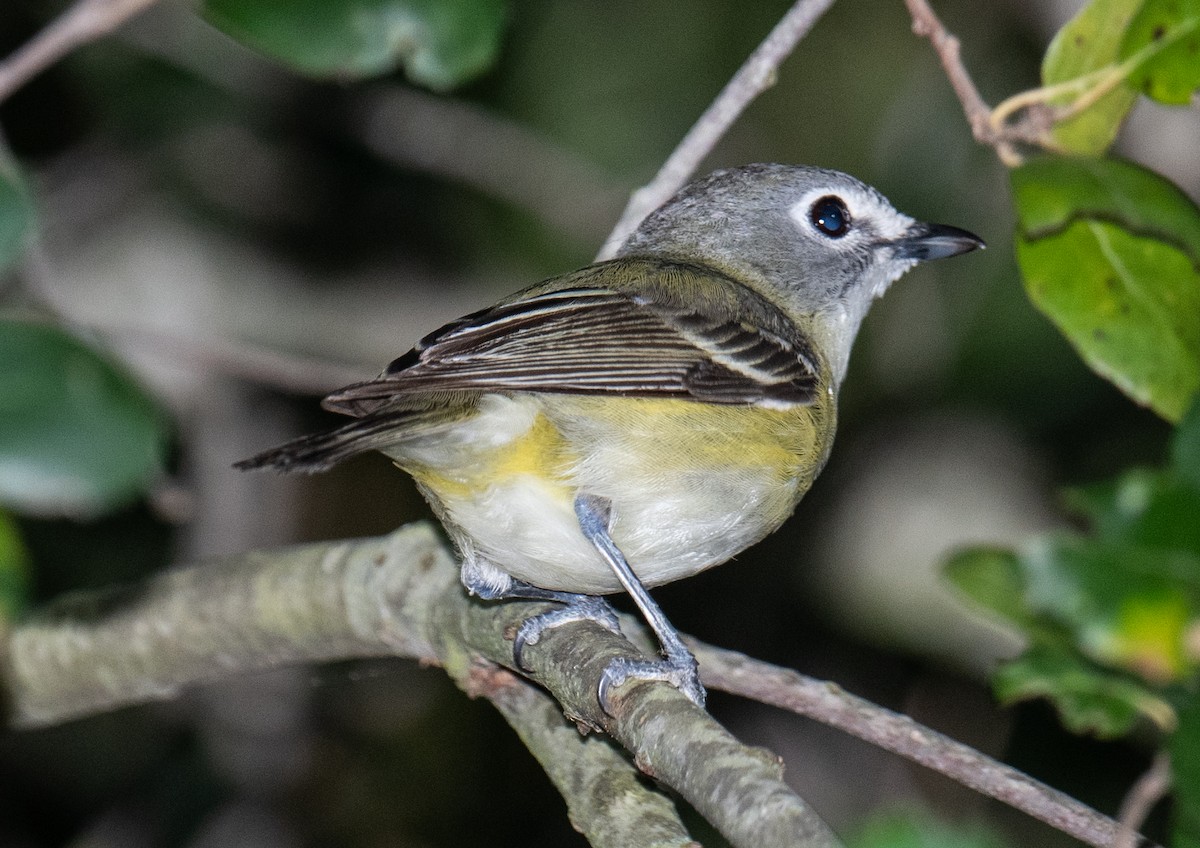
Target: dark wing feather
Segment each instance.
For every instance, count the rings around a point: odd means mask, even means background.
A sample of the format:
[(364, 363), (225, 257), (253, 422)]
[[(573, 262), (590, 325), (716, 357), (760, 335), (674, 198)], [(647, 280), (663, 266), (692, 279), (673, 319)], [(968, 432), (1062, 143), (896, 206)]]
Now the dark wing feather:
[[(430, 393), (541, 392), (682, 398), (720, 404), (804, 404), (812, 402), (820, 367), (804, 337), (779, 309), (751, 291), (713, 271), (657, 260), (622, 261), (619, 277), (602, 274), (603, 264), (559, 281), (565, 288), (532, 289), (511, 300), (455, 321), (422, 340), (411, 352), (393, 362), (378, 379), (350, 386), (326, 398), (325, 407), (359, 417)], [(717, 296), (683, 304), (676, 302), (677, 287), (662, 287), (663, 276), (685, 272)], [(578, 283), (619, 282), (611, 288)]]

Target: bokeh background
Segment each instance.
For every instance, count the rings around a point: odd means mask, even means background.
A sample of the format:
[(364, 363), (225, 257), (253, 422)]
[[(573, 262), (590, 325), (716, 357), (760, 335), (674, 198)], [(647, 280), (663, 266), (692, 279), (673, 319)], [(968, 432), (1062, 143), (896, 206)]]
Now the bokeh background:
[[(298, 479), (236, 473), (229, 464), (265, 446), (331, 422), (316, 403), (323, 391), (372, 375), (426, 332), (520, 287), (589, 262), (635, 186), (643, 185), (718, 90), (784, 11), (787, 3), (517, 0), (495, 66), (452, 94), (432, 94), (396, 74), (362, 83), (312, 82), (279, 68), (204, 23), (187, 2), (162, 2), (108, 38), (74, 53), (0, 106), (0, 125), (38, 192), (38, 237), (21, 265), (2, 279), (1, 302), (49, 309), (137, 375), (172, 421), (171, 461), (149, 496), (91, 520), (22, 516), (36, 599), (140, 577), (174, 563), (291, 541), (377, 534), (430, 515), (410, 482), (380, 457), (365, 457), (322, 477)], [(963, 605), (937, 573), (948, 551), (970, 542), (1014, 543), (1064, 521), (1055, 490), (1161, 460), (1169, 428), (1091, 373), (1024, 295), (1011, 256), (1012, 215), (1005, 172), (989, 150), (976, 145), (928, 44), (914, 37), (900, 0), (837, 3), (715, 151), (705, 168), (755, 161), (807, 162), (848, 171), (879, 187), (905, 212), (981, 233), (988, 251), (913, 271), (876, 306), (859, 340), (843, 395), (839, 438), (827, 470), (786, 528), (730, 564), (655, 593), (674, 624), (703, 639), (827, 678), (992, 753), (1109, 812), (1148, 760), (1135, 742), (1101, 743), (1068, 735), (1043, 704), (998, 709), (984, 677), (996, 660), (1018, 650), (1017, 637)], [(582, 846), (549, 782), (489, 705), (468, 700), (436, 670), (377, 660), (284, 671), (193, 691), (178, 700), (0, 738), (0, 847), (59, 846)], [(992, 828), (1003, 845), (1068, 845), (1070, 840), (904, 762), (813, 723), (713, 693), (711, 710), (740, 737), (784, 755), (790, 781), (847, 837), (897, 811), (956, 826)], [(937, 8), (963, 42), (965, 60), (990, 103), (1037, 83), (1038, 60), (1051, 35), (1081, 3), (947, 0)], [(1119, 148), (1199, 194), (1197, 110), (1139, 107)], [(0, 52), (9, 53), (50, 20), (63, 4), (9, 0), (0, 5)]]

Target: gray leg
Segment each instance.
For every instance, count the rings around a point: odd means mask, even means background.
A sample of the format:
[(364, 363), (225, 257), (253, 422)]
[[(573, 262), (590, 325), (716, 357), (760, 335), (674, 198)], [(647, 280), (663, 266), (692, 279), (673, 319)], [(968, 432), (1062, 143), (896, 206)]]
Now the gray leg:
[(602, 597), (544, 589), (516, 579), (491, 564), (476, 557), (466, 557), (459, 577), (471, 594), (486, 600), (518, 599), (551, 601), (563, 604), (562, 608), (531, 617), (523, 622), (514, 640), (513, 655), (515, 666), (528, 671), (522, 659), (523, 650), (528, 645), (536, 644), (544, 632), (567, 623), (583, 620), (595, 621), (616, 634), (620, 632), (618, 619), (612, 607)]
[(662, 680), (670, 683), (703, 708), (707, 695), (699, 680), (696, 660), (683, 643), (677, 632), (648, 593), (609, 534), (610, 501), (598, 496), (579, 494), (574, 504), (578, 521), (585, 536), (603, 556), (626, 591), (631, 596), (660, 642), (664, 658), (658, 661), (617, 658), (606, 669), (599, 684), (598, 698), (603, 709), (611, 714), (609, 709), (611, 692), (629, 679)]

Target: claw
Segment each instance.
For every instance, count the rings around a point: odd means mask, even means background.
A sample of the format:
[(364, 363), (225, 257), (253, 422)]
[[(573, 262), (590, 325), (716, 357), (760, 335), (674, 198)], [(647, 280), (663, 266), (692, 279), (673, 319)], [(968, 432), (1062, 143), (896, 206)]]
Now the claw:
[(571, 622), (587, 620), (597, 623), (614, 633), (621, 634), (618, 617), (610, 604), (601, 597), (586, 595), (572, 595), (564, 606), (526, 619), (517, 632), (513, 645), (513, 659), (517, 668), (526, 672), (530, 670), (524, 663), (522, 657), (525, 648), (538, 642), (545, 632)]
[(599, 703), (604, 712), (610, 716), (614, 715), (612, 699), (616, 689), (625, 683), (634, 680), (661, 681), (669, 683), (678, 689), (699, 707), (704, 708), (706, 701), (706, 691), (699, 681), (697, 663), (689, 653), (687, 656), (661, 660), (633, 660), (621, 657), (614, 659), (602, 674), (597, 693)]

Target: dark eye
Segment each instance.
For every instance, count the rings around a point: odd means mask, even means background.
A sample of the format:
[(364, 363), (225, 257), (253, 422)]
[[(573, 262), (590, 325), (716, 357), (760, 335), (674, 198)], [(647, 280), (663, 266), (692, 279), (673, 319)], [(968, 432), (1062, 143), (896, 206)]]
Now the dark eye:
[(832, 238), (840, 238), (848, 232), (851, 222), (850, 213), (843, 201), (835, 196), (825, 196), (816, 201), (811, 208), (810, 214), (813, 225), (822, 233)]

